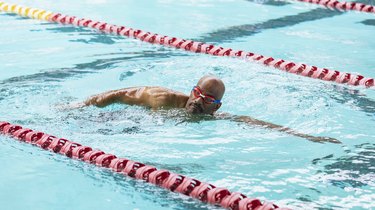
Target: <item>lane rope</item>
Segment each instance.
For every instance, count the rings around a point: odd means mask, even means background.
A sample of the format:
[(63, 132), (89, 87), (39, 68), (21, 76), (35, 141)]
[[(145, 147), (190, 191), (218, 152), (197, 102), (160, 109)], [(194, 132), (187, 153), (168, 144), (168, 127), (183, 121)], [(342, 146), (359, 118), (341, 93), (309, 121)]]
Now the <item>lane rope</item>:
[(375, 6), (363, 4), (364, 3), (350, 2), (342, 2), (335, 0), (296, 0), (298, 1), (308, 3), (323, 5), (324, 6), (332, 9), (336, 9), (342, 11), (350, 11), (348, 10), (363, 12), (375, 14)]
[(114, 25), (89, 19), (75, 17), (33, 8), (20, 6), (15, 4), (10, 4), (0, 1), (0, 11), (17, 14), (21, 16), (52, 22), (63, 24), (68, 24), (80, 27), (92, 28), (108, 34), (114, 34), (137, 39), (142, 41), (161, 45), (198, 53), (209, 54), (215, 56), (224, 56), (240, 58), (250, 61), (263, 64), (290, 73), (327, 81), (333, 81), (337, 83), (359, 86), (370, 87), (374, 88), (374, 78), (364, 77), (365, 76), (331, 70), (326, 68), (321, 68), (300, 63), (296, 63), (254, 53), (240, 50), (236, 51), (230, 48), (225, 48), (205, 43), (173, 37), (166, 36), (127, 27)]
[(233, 210), (271, 210), (275, 209), (284, 210), (288, 208), (280, 208), (275, 204), (268, 202), (262, 203), (259, 199), (246, 197), (244, 194), (237, 192), (231, 193), (228, 189), (220, 188), (208, 183), (203, 182), (193, 178), (163, 170), (156, 169), (155, 167), (151, 166), (124, 158), (119, 158), (114, 155), (106, 153), (100, 150), (95, 150), (90, 147), (81, 145), (81, 144), (41, 132), (36, 131), (3, 121), (0, 124), (0, 134), (10, 136), (20, 141), (34, 145), (46, 150), (66, 156), (70, 158), (80, 160), (101, 167), (108, 168), (117, 173), (147, 182), (169, 190), (173, 192), (177, 192), (200, 200), (201, 201)]

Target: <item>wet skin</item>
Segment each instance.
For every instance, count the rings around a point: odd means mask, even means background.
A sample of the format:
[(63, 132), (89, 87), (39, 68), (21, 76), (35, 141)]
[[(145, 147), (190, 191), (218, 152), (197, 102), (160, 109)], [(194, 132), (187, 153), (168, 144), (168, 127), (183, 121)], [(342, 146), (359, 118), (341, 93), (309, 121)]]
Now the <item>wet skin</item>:
[(93, 105), (95, 106), (102, 107), (115, 103), (120, 103), (132, 105), (139, 105), (149, 107), (154, 110), (160, 109), (177, 108), (184, 108), (187, 112), (195, 115), (199, 114), (206, 115), (211, 115), (215, 117), (215, 119), (228, 120), (249, 124), (275, 130), (306, 139), (310, 141), (324, 143), (322, 142), (338, 143), (342, 143), (338, 140), (330, 137), (319, 137), (301, 133), (290, 128), (263, 121), (247, 116), (241, 116), (224, 113), (217, 114), (216, 111), (221, 107), (221, 103), (207, 103), (207, 98), (211, 98), (217, 100), (221, 100), (225, 91), (224, 83), (218, 78), (210, 76), (205, 76), (199, 80), (196, 86), (199, 90), (200, 95), (195, 94), (192, 90), (189, 96), (183, 93), (165, 88), (161, 87), (133, 87), (110, 91), (92, 96), (82, 103), (77, 106), (78, 107)]

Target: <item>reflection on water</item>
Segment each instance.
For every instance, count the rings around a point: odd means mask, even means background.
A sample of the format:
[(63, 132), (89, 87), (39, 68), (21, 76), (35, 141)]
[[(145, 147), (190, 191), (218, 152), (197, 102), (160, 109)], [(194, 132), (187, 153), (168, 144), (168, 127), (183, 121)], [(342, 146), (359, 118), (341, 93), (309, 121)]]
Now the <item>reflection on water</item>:
[(84, 37), (90, 36), (90, 38), (86, 39), (81, 39), (83, 38), (71, 40), (69, 41), (73, 42), (79, 42), (89, 44), (97, 43), (104, 44), (115, 44), (116, 40), (120, 40), (124, 39), (124, 37), (106, 34), (90, 29), (80, 27), (66, 26), (56, 27), (56, 24), (53, 24), (54, 27), (45, 29), (54, 33), (65, 33), (77, 35)]
[[(250, 36), (260, 33), (265, 30), (272, 29), (288, 27), (298, 24), (332, 17), (337, 16), (344, 13), (337, 10), (333, 11), (329, 9), (323, 8), (318, 8), (312, 10), (294, 15), (285, 16), (280, 18), (268, 20), (264, 22), (255, 24), (248, 24), (236, 26), (231, 26), (231, 27), (219, 30), (209, 33), (206, 35), (202, 35), (199, 41), (206, 42), (215, 43), (219, 43), (231, 41), (238, 38)], [(358, 1), (352, 1), (354, 2), (363, 3), (367, 2), (363, 0)], [(365, 21), (365, 23), (374, 23), (371, 21)]]
[[(324, 169), (317, 172), (323, 174), (328, 177), (329, 181), (335, 186), (342, 188), (348, 187), (359, 188), (367, 186), (375, 187), (375, 144), (367, 143), (363, 144), (357, 145), (352, 149), (346, 149), (345, 151), (346, 155), (338, 158), (334, 158), (334, 155), (329, 155), (322, 158), (315, 159), (311, 162), (315, 165), (320, 165), (324, 164)], [(326, 162), (330, 162), (327, 165)]]
[(290, 3), (286, 1), (276, 0), (245, 0), (247, 1), (259, 4), (262, 4), (272, 6), (282, 6), (290, 4)]
[(362, 111), (370, 114), (374, 114), (375, 112), (375, 101), (363, 94), (358, 90), (351, 89), (348, 87), (338, 85), (334, 85), (331, 87), (334, 87), (333, 91), (328, 92), (329, 96), (337, 102), (342, 104), (346, 104), (350, 103), (351, 106), (356, 108)]

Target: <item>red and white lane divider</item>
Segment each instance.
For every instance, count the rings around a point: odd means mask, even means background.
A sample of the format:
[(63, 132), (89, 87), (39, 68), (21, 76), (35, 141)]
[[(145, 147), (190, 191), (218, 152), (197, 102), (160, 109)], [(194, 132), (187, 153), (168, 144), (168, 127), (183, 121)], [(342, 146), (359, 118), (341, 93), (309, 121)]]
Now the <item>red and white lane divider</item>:
[(109, 154), (99, 150), (94, 150), (90, 147), (81, 145), (81, 144), (33, 130), (16, 125), (11, 124), (8, 122), (0, 122), (0, 134), (7, 135), (12, 137), (20, 141), (34, 145), (46, 150), (66, 156), (70, 158), (79, 160), (96, 165), (100, 167), (108, 168), (115, 172), (154, 184), (160, 187), (189, 196), (214, 205), (219, 205), (225, 208), (233, 210), (275, 210), (273, 209), (287, 210), (287, 208), (280, 208), (275, 204), (268, 202), (262, 203), (259, 199), (247, 197), (241, 193), (236, 192), (232, 193), (227, 189), (223, 188), (219, 188), (211, 184), (202, 182), (196, 179), (187, 177), (183, 175), (173, 173), (166, 170), (159, 170), (152, 166), (147, 165), (124, 158), (119, 158), (115, 155)]
[(297, 1), (322, 5), (329, 8), (341, 10), (339, 11), (345, 11), (352, 10), (362, 12), (370, 13), (375, 14), (375, 6), (363, 4), (362, 3), (350, 2), (342, 2), (335, 0), (297, 0)]
[(374, 87), (374, 78), (365, 77), (361, 75), (351, 74), (314, 66), (288, 61), (258, 54), (251, 52), (247, 52), (240, 50), (234, 50), (230, 48), (225, 48), (205, 43), (173, 37), (166, 36), (127, 27), (114, 25), (89, 19), (75, 17), (46, 11), (12, 4), (8, 4), (0, 1), (0, 11), (8, 12), (41, 20), (45, 20), (62, 24), (68, 24), (80, 27), (84, 27), (93, 28), (105, 33), (135, 38), (142, 41), (176, 48), (197, 53), (203, 53), (218, 56), (224, 56), (240, 58), (259, 63), (269, 66), (291, 73), (308, 77), (345, 84), (357, 86)]

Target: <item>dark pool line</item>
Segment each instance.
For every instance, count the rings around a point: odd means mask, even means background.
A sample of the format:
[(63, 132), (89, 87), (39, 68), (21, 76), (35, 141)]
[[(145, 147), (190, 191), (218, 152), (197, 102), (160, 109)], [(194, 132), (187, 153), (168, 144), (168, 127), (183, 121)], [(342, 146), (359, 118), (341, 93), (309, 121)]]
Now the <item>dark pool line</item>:
[(27, 20), (25, 19), (31, 19), (27, 17), (18, 16), (20, 15), (13, 13), (0, 13), (0, 16), (9, 16), (14, 17), (19, 20), (23, 20), (23, 19)]
[[(82, 172), (92, 179), (99, 183), (110, 183), (111, 181), (115, 182), (116, 188), (120, 193), (130, 195), (127, 189), (130, 187), (142, 197), (142, 200), (146, 200), (151, 201), (157, 205), (161, 207), (167, 207), (171, 208), (171, 202), (173, 202), (173, 209), (177, 209), (202, 210), (207, 210), (213, 207), (207, 204), (203, 204), (193, 199), (189, 199), (189, 202), (185, 202), (183, 198), (179, 197), (171, 196), (178, 193), (167, 191), (145, 182), (139, 182), (139, 180), (135, 180), (116, 173), (116, 174), (110, 171), (105, 169), (101, 169), (98, 177), (98, 172), (93, 170), (99, 170), (94, 168), (89, 171), (86, 169), (82, 169)], [(83, 168), (84, 166), (80, 167)]]
[(277, 0), (246, 0), (246, 1), (258, 4), (261, 4), (271, 6), (282, 6), (287, 5), (292, 3), (290, 3), (285, 1)]
[(359, 22), (361, 23), (368, 26), (375, 26), (375, 19), (369, 19)]
[[(16, 82), (22, 84), (30, 82), (32, 83), (39, 82), (51, 82), (61, 81), (64, 79), (84, 74), (94, 73), (98, 71), (107, 69), (112, 68), (117, 64), (128, 61), (139, 59), (144, 59), (155, 58), (159, 59), (164, 58), (168, 58), (174, 56), (187, 56), (181, 53), (176, 53), (169, 51), (161, 51), (144, 51), (140, 52), (122, 53), (127, 55), (127, 56), (105, 59), (98, 59), (92, 62), (77, 64), (73, 67), (69, 68), (62, 68), (56, 69), (34, 74), (14, 77), (10, 78), (0, 81), (0, 85), (3, 84), (10, 84), (14, 86)], [(134, 75), (134, 73), (129, 73), (129, 75)]]
[[(296, 25), (302, 23), (328, 18), (340, 15), (346, 13), (336, 10), (332, 10), (325, 8), (319, 8), (293, 15), (285, 16), (280, 18), (268, 20), (261, 23), (233, 26), (215, 31), (201, 36), (197, 41), (215, 43), (221, 43), (225, 42), (232, 41), (239, 38), (251, 36), (262, 32), (268, 29), (274, 29), (288, 27)], [(362, 0), (358, 1), (352, 1), (354, 2), (363, 3), (367, 3), (367, 0)], [(367, 20), (365, 23), (369, 23)], [(373, 23), (372, 21), (369, 22)]]
[(323, 164), (326, 162), (333, 162), (328, 164), (324, 165), (324, 169), (317, 173), (328, 174), (328, 175), (333, 174), (340, 173), (340, 171), (350, 171), (349, 176), (353, 179), (337, 180), (330, 180), (331, 184), (335, 186), (343, 189), (346, 187), (351, 187), (358, 188), (362, 187), (367, 186), (367, 183), (359, 181), (354, 179), (358, 178), (362, 175), (375, 174), (375, 144), (367, 143), (356, 145), (354, 150), (349, 149), (345, 150), (346, 155), (336, 158), (332, 154), (321, 158), (314, 159), (312, 162), (313, 165), (318, 165)]
[(231, 41), (239, 38), (251, 36), (262, 32), (268, 29), (272, 29), (288, 27), (298, 24), (322, 19), (336, 16), (342, 14), (341, 12), (328, 10), (329, 9), (318, 8), (313, 10), (301, 13), (294, 15), (285, 16), (281, 18), (274, 19), (268, 20), (264, 22), (255, 24), (248, 24), (236, 26), (233, 26), (212, 32), (202, 36), (198, 41), (204, 42), (217, 43), (221, 43)]

